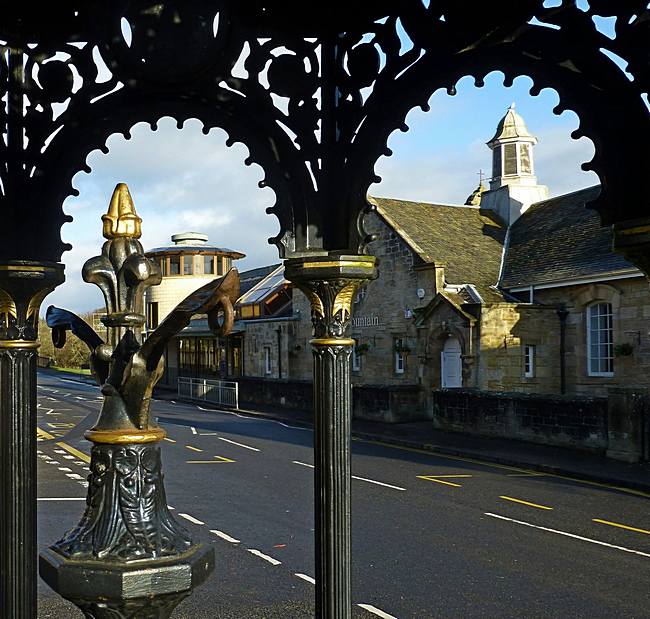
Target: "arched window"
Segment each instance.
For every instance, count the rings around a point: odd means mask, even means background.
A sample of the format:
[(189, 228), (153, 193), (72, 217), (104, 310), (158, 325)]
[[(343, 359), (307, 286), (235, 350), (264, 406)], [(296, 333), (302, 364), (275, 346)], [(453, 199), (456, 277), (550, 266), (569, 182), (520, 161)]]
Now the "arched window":
[(613, 318), (612, 303), (597, 303), (587, 307), (587, 359), (588, 375), (593, 376), (613, 376), (614, 370), (613, 335)]

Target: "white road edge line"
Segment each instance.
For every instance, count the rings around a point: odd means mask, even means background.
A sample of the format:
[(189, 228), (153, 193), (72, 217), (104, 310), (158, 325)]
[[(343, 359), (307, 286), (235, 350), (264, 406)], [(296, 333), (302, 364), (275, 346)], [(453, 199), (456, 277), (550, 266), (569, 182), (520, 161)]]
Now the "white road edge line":
[(256, 549), (250, 549), (250, 548), (246, 550), (254, 555), (259, 557), (275, 566), (279, 565), (282, 563), (274, 558), (267, 555)]
[[(394, 489), (401, 491), (406, 491), (406, 489), (404, 488), (378, 481), (353, 475), (352, 478), (358, 480)], [(292, 461), (292, 463), (314, 469), (314, 465), (298, 461)]]
[(204, 525), (205, 523), (204, 522), (199, 520), (188, 514), (179, 512), (178, 515), (195, 524), (200, 525)]
[(383, 619), (396, 619), (398, 618), (385, 612), (379, 609), (374, 606), (366, 604), (356, 604), (361, 608), (382, 618)]
[(260, 449), (249, 446), (226, 438), (220, 437), (218, 437), (218, 439), (228, 443), (234, 444), (234, 445), (254, 451), (258, 452), (261, 450)]
[(217, 530), (210, 530), (210, 532), (216, 535), (222, 539), (228, 542), (235, 544), (239, 544), (241, 540), (238, 540), (221, 531)]
[(227, 415), (232, 415), (244, 419), (252, 421), (264, 421), (274, 423), (290, 429), (312, 432), (315, 431), (311, 428), (305, 428), (291, 425), (272, 419), (257, 416), (253, 414), (242, 414), (231, 411), (229, 411), (218, 409), (209, 409), (196, 405), (196, 409), (206, 412), (214, 412)]
[(299, 578), (306, 581), (313, 585), (315, 585), (315, 579), (305, 574), (301, 573), (295, 573), (294, 575)]
[(567, 537), (591, 543), (626, 552), (646, 557), (650, 557), (650, 554), (624, 547), (611, 544), (597, 540), (558, 530), (532, 524), (527, 522), (509, 518), (496, 514), (485, 512), (484, 515), (491, 517), (507, 521), (545, 531), (561, 535)]

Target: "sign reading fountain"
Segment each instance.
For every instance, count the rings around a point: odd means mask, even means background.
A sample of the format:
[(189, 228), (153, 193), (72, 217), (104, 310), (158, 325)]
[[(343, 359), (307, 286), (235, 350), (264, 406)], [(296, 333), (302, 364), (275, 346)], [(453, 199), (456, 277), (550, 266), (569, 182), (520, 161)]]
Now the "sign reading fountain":
[(97, 424), (84, 435), (93, 443), (86, 508), (78, 525), (40, 555), (40, 575), (57, 592), (77, 605), (87, 618), (169, 617), (179, 602), (208, 577), (214, 566), (213, 548), (192, 541), (189, 533), (174, 519), (167, 506), (161, 468), (160, 443), (166, 432), (151, 419), (152, 390), (163, 373), (163, 355), (167, 341), (189, 324), (192, 315), (205, 314), (215, 335), (225, 335), (231, 330), (234, 318), (233, 307), (239, 293), (239, 276), (235, 268), (197, 290), (181, 302), (143, 343), (141, 333), (144, 324), (143, 299), (146, 288), (161, 283), (160, 267), (146, 256), (139, 240), (142, 226), (126, 184), (117, 184), (107, 214), (102, 216), (105, 241), (100, 256), (89, 259), (83, 267), (83, 281), (97, 285), (105, 297), (106, 315), (101, 319), (107, 329), (106, 342), (86, 322), (71, 312), (50, 306), (46, 314), (55, 345), (63, 346), (68, 330), (88, 345), (92, 372), (101, 390), (103, 401)]

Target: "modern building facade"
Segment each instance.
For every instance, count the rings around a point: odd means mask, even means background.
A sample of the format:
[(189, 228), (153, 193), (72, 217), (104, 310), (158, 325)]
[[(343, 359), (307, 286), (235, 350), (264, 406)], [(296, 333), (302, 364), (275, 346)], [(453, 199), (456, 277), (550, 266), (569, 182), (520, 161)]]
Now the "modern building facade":
[[(210, 281), (224, 274), (232, 267), (233, 261), (243, 258), (245, 254), (229, 249), (209, 245), (205, 233), (187, 232), (171, 236), (172, 245), (149, 250), (146, 255), (159, 263), (162, 274), (162, 284), (148, 289), (145, 294), (147, 330), (155, 329), (158, 325), (181, 300)], [(185, 329), (168, 344), (165, 356), (165, 372), (160, 384), (175, 386), (178, 376), (216, 378), (239, 374), (241, 366), (241, 340), (234, 335), (228, 339), (215, 337), (208, 327), (206, 318), (199, 316)]]

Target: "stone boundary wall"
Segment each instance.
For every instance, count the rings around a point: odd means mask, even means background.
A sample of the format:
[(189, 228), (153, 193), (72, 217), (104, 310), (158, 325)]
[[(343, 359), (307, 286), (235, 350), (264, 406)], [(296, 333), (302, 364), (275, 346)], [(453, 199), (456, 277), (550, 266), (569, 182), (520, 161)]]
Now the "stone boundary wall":
[(434, 427), (443, 430), (463, 432), (476, 435), (510, 438), (549, 445), (574, 448), (604, 454), (608, 447), (608, 399), (604, 397), (589, 397), (538, 395), (514, 393), (500, 393), (466, 390), (433, 390), (432, 395)]
[[(387, 422), (403, 422), (423, 418), (421, 401), (422, 389), (417, 385), (392, 386), (382, 385), (353, 385), (353, 418)], [(260, 405), (269, 407), (308, 411), (313, 411), (312, 381), (306, 381), (249, 377), (240, 377), (236, 379), (239, 384), (239, 398), (241, 406), (251, 406)]]

